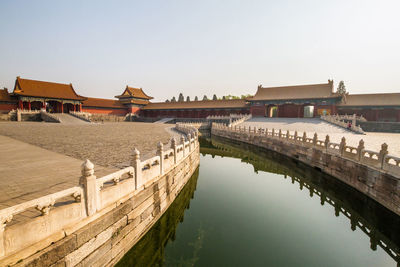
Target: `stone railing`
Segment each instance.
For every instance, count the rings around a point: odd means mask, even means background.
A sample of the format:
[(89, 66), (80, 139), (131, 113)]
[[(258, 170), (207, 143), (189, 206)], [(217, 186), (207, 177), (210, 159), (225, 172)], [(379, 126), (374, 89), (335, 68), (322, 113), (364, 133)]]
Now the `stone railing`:
[[(0, 210), (1, 227), (0, 232), (0, 266), (11, 265), (26, 259), (44, 266), (53, 264), (61, 259), (66, 266), (74, 266), (96, 250), (98, 242), (106, 242), (105, 235), (110, 238), (118, 235), (121, 224), (117, 216), (111, 212), (119, 207), (130, 207), (124, 209), (121, 220), (125, 220), (125, 226), (131, 219), (140, 224), (140, 230), (134, 230), (126, 242), (115, 249), (121, 249), (128, 250), (133, 239), (137, 241), (162, 214), (171, 203), (197, 167), (199, 158), (199, 146), (197, 130), (193, 128), (184, 126), (178, 127), (188, 133), (186, 139), (182, 136), (179, 143), (173, 138), (171, 142), (171, 147), (166, 149), (160, 141), (155, 157), (142, 161), (138, 150), (134, 148), (131, 166), (99, 178), (95, 176), (94, 166), (88, 159), (82, 164), (79, 185), (48, 195)], [(96, 222), (100, 223), (104, 227), (89, 227), (94, 234), (85, 242), (71, 246), (69, 236), (80, 235), (76, 231)], [(27, 218), (22, 222), (13, 222), (13, 218), (20, 216), (27, 212), (31, 214), (35, 209), (41, 213), (37, 217)], [(116, 223), (109, 228), (101, 216), (108, 216)], [(154, 214), (142, 222), (141, 218), (149, 214), (147, 210), (148, 206), (155, 209)], [(45, 249), (45, 253), (56, 254), (56, 258), (42, 255), (39, 251)], [(153, 188), (153, 184), (159, 190), (163, 189), (166, 193), (162, 195)], [(68, 242), (65, 251), (59, 251), (59, 246), (64, 247), (64, 242)], [(81, 238), (89, 238), (84, 230)], [(116, 262), (123, 254), (112, 259)], [(124, 231), (130, 231), (135, 228), (130, 227)], [(37, 255), (37, 259), (32, 259), (33, 255)], [(102, 266), (99, 262), (93, 266)], [(157, 205), (161, 205), (160, 209), (156, 209)], [(131, 215), (126, 215), (131, 210)]]
[(61, 120), (56, 116), (52, 114), (45, 111), (46, 110), (41, 110), (40, 113), (41, 119), (46, 122), (50, 122), (61, 123)]
[(344, 114), (346, 115), (341, 115), (335, 114), (337, 115), (332, 115), (336, 117), (340, 120), (353, 120), (354, 116), (356, 117), (356, 120), (364, 122), (368, 121), (361, 115), (362, 116), (357, 116), (356, 114), (350, 115)]
[(289, 131), (285, 131), (280, 130), (232, 126), (226, 126), (222, 124), (212, 123), (212, 134), (264, 147), (278, 152), (301, 161), (307, 164), (318, 168), (336, 177), (366, 194), (396, 213), (400, 215), (400, 158), (390, 155), (388, 151), (388, 145), (385, 143), (381, 145), (381, 150), (378, 152), (365, 149), (364, 141), (360, 139), (358, 147), (347, 146), (345, 137), (342, 138), (340, 143), (336, 143), (330, 142), (330, 138), (328, 134), (324, 140), (319, 140), (316, 132), (311, 139), (305, 132), (300, 136), (296, 130), (292, 135)]
[[(333, 124), (351, 131), (356, 132), (354, 133), (364, 134), (364, 132), (361, 127), (356, 125), (356, 116), (355, 114), (351, 117), (347, 118), (348, 116), (330, 115), (321, 115), (321, 119), (325, 121)], [(352, 120), (352, 122), (351, 127), (348, 127), (348, 123), (343, 120)]]
[(242, 116), (233, 121), (231, 121), (231, 123), (227, 126), (231, 126), (232, 127), (242, 123), (252, 118), (252, 115), (251, 114), (247, 114), (247, 115)]
[(69, 114), (82, 120), (89, 122), (91, 122), (90, 118), (92, 114), (87, 112), (74, 111), (70, 111)]

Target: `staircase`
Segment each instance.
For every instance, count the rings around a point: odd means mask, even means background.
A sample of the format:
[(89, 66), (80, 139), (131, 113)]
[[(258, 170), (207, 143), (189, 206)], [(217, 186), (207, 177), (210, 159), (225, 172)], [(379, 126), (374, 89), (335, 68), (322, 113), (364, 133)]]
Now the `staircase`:
[(65, 124), (87, 124), (90, 122), (85, 121), (67, 113), (53, 113), (52, 115), (57, 118), (59, 119), (60, 123)]
[(168, 122), (175, 119), (173, 118), (165, 118), (161, 119), (157, 121), (153, 122), (159, 124), (163, 124)]

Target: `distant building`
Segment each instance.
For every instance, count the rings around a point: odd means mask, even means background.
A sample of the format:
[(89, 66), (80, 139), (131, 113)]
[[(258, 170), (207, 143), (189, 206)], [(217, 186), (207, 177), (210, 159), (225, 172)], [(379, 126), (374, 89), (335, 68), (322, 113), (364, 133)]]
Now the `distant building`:
[(228, 115), (232, 113), (251, 114), (255, 117), (283, 117), (290, 118), (317, 117), (324, 114), (355, 114), (364, 116), (368, 121), (395, 121), (400, 122), (400, 93), (378, 94), (367, 94), (341, 95), (334, 92), (334, 85), (332, 80), (328, 80), (328, 83), (277, 87), (265, 87), (259, 86), (255, 95), (245, 99), (225, 100), (209, 100), (178, 102), (163, 102), (153, 103), (149, 101), (154, 98), (149, 96), (140, 88), (135, 88), (127, 86), (121, 95), (114, 96), (118, 99), (106, 99), (86, 97), (78, 95), (71, 84), (65, 84), (24, 79), (17, 77), (13, 92), (9, 93), (7, 89), (0, 90), (0, 112), (8, 112), (13, 109), (20, 109), (37, 110), (45, 108), (49, 112), (59, 112), (82, 111), (92, 113), (122, 115), (133, 113), (143, 117), (153, 117), (204, 118), (210, 115)]

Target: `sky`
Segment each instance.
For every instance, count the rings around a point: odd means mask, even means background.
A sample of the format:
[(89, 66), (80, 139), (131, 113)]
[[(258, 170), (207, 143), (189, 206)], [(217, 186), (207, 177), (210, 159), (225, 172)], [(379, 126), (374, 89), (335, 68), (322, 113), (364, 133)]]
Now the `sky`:
[(184, 1), (43, 1), (0, 0), (0, 87), (13, 88), (16, 77), (65, 83), (72, 83), (78, 94), (91, 97), (111, 98), (122, 93), (126, 85), (140, 87), (157, 101), (165, 101), (182, 92), (185, 96), (211, 96), (254, 94), (259, 83), (265, 87), (302, 84), (325, 83), (330, 79), (335, 80), (335, 89), (341, 79), (350, 93), (371, 93), (400, 92), (400, 0), (369, 1), (341, 0), (224, 1), (220, 0)]

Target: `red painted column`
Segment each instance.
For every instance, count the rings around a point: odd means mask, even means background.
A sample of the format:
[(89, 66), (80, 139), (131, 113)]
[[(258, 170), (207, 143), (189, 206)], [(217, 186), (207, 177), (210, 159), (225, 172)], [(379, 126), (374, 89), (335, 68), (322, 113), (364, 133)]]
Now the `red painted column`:
[(61, 103), (61, 113), (63, 113), (63, 103), (61, 101), (60, 105)]
[(47, 102), (43, 101), (42, 106), (43, 109), (46, 109), (46, 103)]
[(79, 107), (79, 111), (82, 112), (82, 104), (80, 104)]
[(21, 109), (23, 109), (23, 104), (22, 100), (19, 100), (19, 109), (23, 110)]
[(76, 110), (76, 105), (74, 103), (73, 108), (74, 113)]
[(32, 102), (28, 101), (28, 109), (30, 112), (31, 108), (31, 103)]

